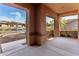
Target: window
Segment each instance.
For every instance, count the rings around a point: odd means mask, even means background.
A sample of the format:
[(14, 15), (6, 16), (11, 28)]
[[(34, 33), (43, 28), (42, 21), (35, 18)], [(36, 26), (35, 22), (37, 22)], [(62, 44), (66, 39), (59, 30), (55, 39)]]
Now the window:
[(10, 27), (14, 27), (13, 23), (12, 25), (11, 23)]
[(0, 27), (2, 26), (1, 24)]

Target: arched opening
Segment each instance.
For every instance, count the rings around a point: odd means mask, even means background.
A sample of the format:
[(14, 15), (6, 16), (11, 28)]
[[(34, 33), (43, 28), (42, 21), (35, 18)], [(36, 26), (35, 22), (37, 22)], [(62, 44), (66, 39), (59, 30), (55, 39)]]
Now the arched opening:
[(46, 35), (49, 40), (51, 40), (49, 39), (54, 37), (54, 19), (52, 17), (48, 16), (46, 16)]
[(77, 40), (78, 36), (78, 15), (68, 15), (70, 16), (66, 16), (60, 17), (60, 36), (63, 37), (76, 38)]

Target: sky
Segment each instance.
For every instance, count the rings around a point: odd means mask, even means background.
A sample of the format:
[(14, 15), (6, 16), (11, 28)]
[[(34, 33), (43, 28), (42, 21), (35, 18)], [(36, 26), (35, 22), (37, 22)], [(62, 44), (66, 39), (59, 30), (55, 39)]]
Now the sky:
[(78, 19), (78, 15), (73, 15), (69, 16), (61, 17), (67, 20), (70, 19)]
[(19, 9), (12, 7), (6, 5), (0, 4), (0, 21), (12, 21), (16, 22), (25, 23), (26, 19), (26, 11), (22, 9)]
[(46, 23), (51, 23), (49, 22), (53, 20), (54, 22), (54, 19), (50, 17), (46, 16)]
[[(78, 15), (70, 15), (72, 16), (68, 16), (60, 17), (66, 20), (70, 20), (69, 19), (71, 20), (74, 19), (78, 19)], [(55, 20), (53, 18), (46, 16), (46, 23), (50, 23), (50, 21)]]

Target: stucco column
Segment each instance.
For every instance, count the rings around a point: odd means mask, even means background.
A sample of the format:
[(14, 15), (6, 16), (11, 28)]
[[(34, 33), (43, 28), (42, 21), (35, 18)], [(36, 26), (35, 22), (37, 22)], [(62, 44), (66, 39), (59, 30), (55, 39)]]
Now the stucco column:
[(43, 9), (45, 7), (41, 8), (43, 7), (39, 4), (36, 4), (35, 7), (35, 44), (39, 46), (45, 44), (46, 39), (46, 35), (45, 28), (46, 30), (45, 23), (45, 16), (44, 15), (45, 13)]
[(59, 20), (60, 16), (58, 14), (57, 17), (54, 21), (54, 37), (59, 37), (60, 36), (59, 25)]

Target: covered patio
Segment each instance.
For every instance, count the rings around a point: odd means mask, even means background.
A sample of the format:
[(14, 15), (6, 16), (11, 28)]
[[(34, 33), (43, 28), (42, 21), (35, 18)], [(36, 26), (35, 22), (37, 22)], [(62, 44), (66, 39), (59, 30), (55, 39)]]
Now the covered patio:
[[(46, 55), (51, 56), (64, 56), (75, 55), (75, 56), (79, 55), (78, 51), (79, 49), (79, 4), (77, 3), (35, 3), (37, 4), (33, 3), (35, 4), (27, 3), (13, 3), (15, 4), (10, 3), (12, 4), (6, 3), (7, 4), (3, 3), (6, 5), (17, 8), (22, 9), (24, 9), (26, 12), (27, 13), (26, 18), (27, 21), (25, 22), (27, 23), (26, 26), (27, 29), (25, 34), (26, 36), (25, 40), (26, 44), (20, 45), (20, 46), (16, 48), (11, 50), (12, 51), (7, 51), (3, 53), (1, 53), (1, 55), (16, 56), (48, 56)], [(66, 31), (60, 31), (60, 18), (63, 17), (67, 16), (71, 16), (73, 15), (77, 15), (77, 30), (75, 31), (70, 31), (72, 30)], [(52, 33), (53, 33), (53, 34), (52, 38), (48, 38), (46, 31), (46, 16), (48, 16), (54, 19), (54, 29)], [(8, 39), (8, 42), (13, 42), (17, 40), (19, 39), (16, 39), (16, 40), (12, 41), (14, 40), (10, 41)], [(1, 42), (1, 43), (5, 42), (5, 40)], [(15, 45), (13, 46), (15, 46), (19, 44), (19, 43)], [(20, 40), (21, 44), (23, 43)], [(69, 35), (71, 36), (68, 36)]]

